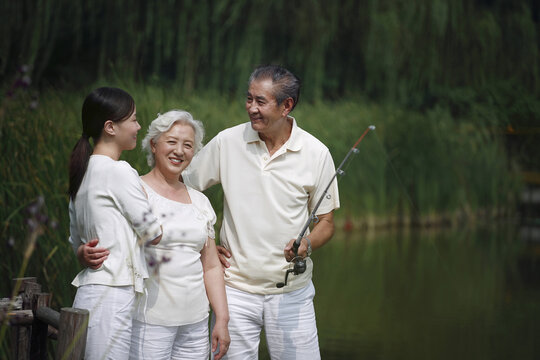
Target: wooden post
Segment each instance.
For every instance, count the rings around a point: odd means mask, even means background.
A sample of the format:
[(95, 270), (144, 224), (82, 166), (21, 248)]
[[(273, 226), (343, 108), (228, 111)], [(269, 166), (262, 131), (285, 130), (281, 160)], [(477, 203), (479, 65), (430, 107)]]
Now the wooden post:
[(89, 311), (85, 309), (69, 308), (62, 308), (60, 314), (60, 321), (56, 359), (68, 360), (78, 360), (84, 358), (86, 343), (88, 322), (89, 320)]
[(35, 277), (25, 277), (21, 278), (14, 278), (12, 281), (13, 288), (16, 288), (18, 282), (20, 285), (18, 293), (26, 291), (25, 290), (26, 284), (31, 283), (37, 283), (37, 278)]
[(47, 346), (48, 328), (48, 324), (37, 317), (37, 309), (49, 306), (51, 296), (47, 293), (36, 293), (32, 299), (32, 309), (34, 316), (34, 322), (32, 326), (30, 355), (32, 359), (38, 359), (47, 360)]
[(7, 314), (9, 320), (11, 331), (10, 330), (11, 335), (12, 359), (23, 360), (30, 359), (30, 346), (29, 346), (31, 334), (31, 325), (33, 321), (33, 315), (31, 310), (16, 310)]
[(37, 283), (28, 283), (25, 285), (24, 292), (21, 294), (23, 298), (23, 309), (28, 310), (33, 310), (33, 299), (35, 294), (41, 293), (41, 285)]
[[(11, 327), (12, 353), (13, 358), (21, 360), (30, 359), (30, 344), (32, 329), (31, 324), (13, 324)], [(16, 295), (21, 294), (22, 298), (22, 310), (31, 310), (32, 305), (31, 300), (34, 294), (41, 291), (41, 285), (36, 282), (38, 280), (34, 277), (28, 277), (26, 278), (17, 278), (13, 279), (13, 286), (16, 290), (18, 285), (19, 287)]]

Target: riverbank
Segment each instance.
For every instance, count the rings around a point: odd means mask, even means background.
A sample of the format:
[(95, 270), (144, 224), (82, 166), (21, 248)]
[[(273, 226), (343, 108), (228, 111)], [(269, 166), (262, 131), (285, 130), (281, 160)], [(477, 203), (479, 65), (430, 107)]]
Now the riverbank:
[(338, 213), (335, 218), (336, 229), (340, 229), (346, 232), (358, 231), (372, 231), (389, 229), (428, 228), (439, 228), (463, 226), (470, 226), (497, 221), (514, 221), (518, 215), (516, 209), (510, 208), (500, 208), (498, 209), (481, 209), (474, 212), (463, 210), (445, 213), (435, 214), (429, 214), (418, 216), (384, 216), (368, 215), (355, 217), (345, 216)]

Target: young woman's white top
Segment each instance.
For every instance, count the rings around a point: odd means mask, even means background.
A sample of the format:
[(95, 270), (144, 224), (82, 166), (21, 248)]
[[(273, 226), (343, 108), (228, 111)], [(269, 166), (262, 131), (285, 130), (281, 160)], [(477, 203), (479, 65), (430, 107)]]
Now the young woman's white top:
[(202, 263), (200, 259), (200, 253), (208, 240), (215, 238), (214, 227), (217, 217), (207, 197), (200, 192), (188, 187), (188, 193), (191, 200), (191, 204), (182, 203), (165, 198), (154, 191), (150, 186), (143, 182), (153, 211), (160, 220), (163, 227), (163, 237), (158, 245), (146, 247), (147, 266), (151, 276), (145, 281), (145, 296), (140, 296), (135, 318), (140, 321), (155, 325), (176, 326), (191, 324), (198, 322), (208, 317), (209, 309), (209, 304), (204, 283)]
[(137, 171), (124, 161), (116, 161), (107, 156), (101, 155), (92, 155), (89, 160), (88, 167), (80, 187), (74, 200), (70, 201), (69, 207), (70, 223), (70, 236), (69, 240), (75, 253), (81, 244), (97, 238), (100, 246), (108, 249), (111, 253), (98, 270), (86, 268), (77, 275), (71, 284), (77, 287), (89, 284), (98, 284), (112, 286), (126, 286), (133, 285), (138, 293), (143, 291), (143, 279), (149, 277), (145, 264), (143, 246), (146, 242), (154, 239), (161, 234), (160, 223), (152, 212)]

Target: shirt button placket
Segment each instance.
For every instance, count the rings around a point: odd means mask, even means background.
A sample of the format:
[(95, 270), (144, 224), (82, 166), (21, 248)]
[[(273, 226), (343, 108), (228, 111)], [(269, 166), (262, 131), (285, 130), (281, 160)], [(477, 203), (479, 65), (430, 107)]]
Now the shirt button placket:
[(269, 162), (270, 157), (269, 156), (268, 154), (264, 154), (262, 157), (262, 170), (264, 171), (268, 170), (266, 168)]

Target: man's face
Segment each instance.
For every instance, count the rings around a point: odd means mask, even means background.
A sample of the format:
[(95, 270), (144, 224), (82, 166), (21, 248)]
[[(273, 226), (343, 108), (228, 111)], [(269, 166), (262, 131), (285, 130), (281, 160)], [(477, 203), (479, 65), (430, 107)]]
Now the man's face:
[(263, 133), (269, 133), (278, 131), (280, 126), (283, 126), (284, 121), (279, 121), (286, 118), (287, 112), (284, 103), (280, 105), (277, 104), (275, 96), (273, 94), (273, 82), (269, 79), (258, 80), (252, 81), (247, 92), (246, 107), (251, 123), (253, 129), (258, 132)]

